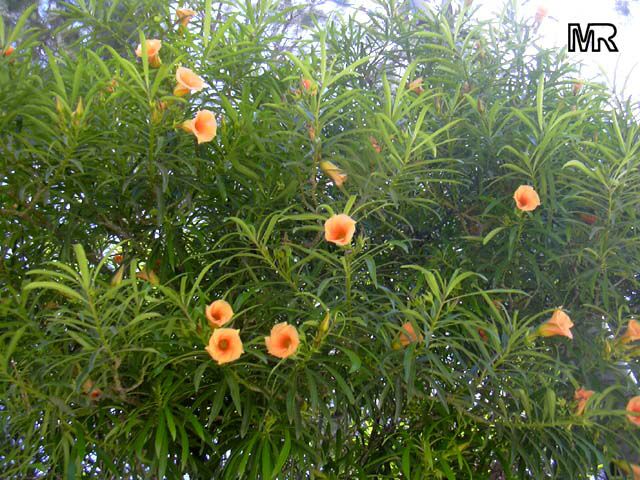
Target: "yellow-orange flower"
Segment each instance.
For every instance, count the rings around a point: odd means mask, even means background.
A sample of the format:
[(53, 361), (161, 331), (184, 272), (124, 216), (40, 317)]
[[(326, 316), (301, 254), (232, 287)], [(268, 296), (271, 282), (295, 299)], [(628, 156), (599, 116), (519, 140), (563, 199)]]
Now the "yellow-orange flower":
[(298, 333), (295, 327), (285, 322), (276, 324), (271, 330), (270, 335), (271, 336), (265, 337), (265, 344), (269, 353), (274, 356), (282, 359), (287, 358), (292, 355), (297, 351), (300, 342)]
[(206, 307), (205, 312), (206, 317), (210, 326), (213, 328), (221, 327), (230, 321), (234, 314), (232, 307), (226, 300), (216, 300)]
[(411, 91), (419, 95), (423, 93), (424, 93), (423, 82), (424, 82), (422, 77), (418, 77), (409, 83), (407, 88)]
[(105, 89), (108, 93), (113, 93), (117, 87), (118, 85), (118, 81), (116, 78), (112, 78), (112, 79), (109, 83)]
[(185, 67), (178, 67), (176, 73), (176, 78), (177, 84), (174, 89), (174, 96), (183, 96), (191, 93), (200, 91), (204, 87), (204, 83), (201, 77), (200, 77), (191, 70)]
[(591, 225), (595, 224), (597, 220), (597, 216), (592, 214), (584, 213), (580, 213), (579, 216), (581, 220), (590, 225)]
[(4, 50), (3, 54), (4, 56), (8, 56), (12, 54), (13, 53), (15, 49), (14, 47), (9, 45)]
[(178, 9), (177, 8), (176, 13), (178, 20), (182, 27), (186, 27), (187, 25), (190, 21), (196, 14), (197, 13), (193, 10), (189, 9)]
[(621, 343), (627, 343), (635, 341), (640, 340), (640, 322), (634, 319), (633, 319), (628, 322), (626, 333), (621, 337)]
[(195, 135), (199, 144), (211, 141), (216, 136), (217, 128), (217, 123), (214, 114), (208, 110), (200, 110), (196, 115), (194, 119), (183, 122), (182, 127), (185, 131), (189, 132)]
[(640, 466), (636, 464), (630, 464), (632, 475), (633, 473), (633, 480), (640, 480)]
[(542, 6), (542, 5), (537, 8), (535, 16), (535, 21), (538, 25), (539, 24), (548, 16), (548, 9), (544, 6)]
[(628, 403), (626, 408), (627, 412), (637, 415), (627, 415), (627, 417), (631, 423), (640, 426), (640, 396), (636, 396), (631, 398)]
[(240, 330), (227, 328), (219, 328), (214, 330), (209, 340), (208, 346), (204, 348), (214, 360), (219, 364), (223, 364), (237, 360), (244, 352), (242, 342), (239, 335)]
[(342, 171), (338, 166), (329, 161), (321, 161), (320, 164), (322, 171), (330, 177), (336, 186), (342, 186), (347, 179), (347, 174)]
[[(149, 65), (153, 67), (159, 67), (161, 63), (161, 60), (159, 56), (159, 51), (162, 46), (161, 40), (155, 39), (146, 40), (146, 47)], [(142, 57), (143, 53), (141, 43), (137, 48), (135, 52), (138, 57)]]
[(350, 244), (355, 231), (356, 222), (349, 216), (345, 214), (337, 214), (339, 215), (334, 215), (327, 220), (324, 225), (325, 233), (325, 240), (340, 246), (345, 246)]
[(538, 328), (538, 334), (544, 337), (559, 336), (565, 336), (572, 340), (573, 337), (571, 330), (574, 325), (569, 316), (560, 309), (556, 309), (550, 319)]
[(371, 136), (370, 135), (369, 140), (371, 145), (376, 152), (377, 153), (381, 153), (382, 149), (382, 148), (375, 137)]
[(516, 190), (513, 197), (516, 203), (517, 208), (523, 211), (532, 211), (536, 209), (540, 204), (540, 199), (537, 193), (532, 186), (525, 185), (520, 185)]
[(87, 379), (82, 386), (83, 393), (85, 393), (90, 399), (95, 401), (99, 400), (103, 393), (101, 389), (97, 388), (94, 383), (91, 379)]
[(582, 81), (575, 81), (572, 88), (573, 95), (576, 96), (579, 94), (582, 89), (584, 85)]
[(575, 414), (578, 415), (582, 415), (586, 407), (587, 400), (596, 393), (591, 390), (587, 390), (580, 388), (575, 391), (574, 398), (577, 402)]
[(488, 335), (484, 329), (480, 328), (477, 329), (479, 335), (483, 342), (487, 343), (489, 339)]
[(302, 78), (300, 83), (302, 88), (304, 92), (312, 95), (316, 95), (317, 93), (317, 86), (313, 80), (306, 78)]
[(402, 325), (402, 330), (399, 335), (399, 340), (401, 344), (405, 347), (414, 342), (421, 342), (424, 338), (422, 334), (418, 332), (416, 332), (411, 322), (407, 322)]
[(143, 271), (137, 272), (136, 277), (142, 280), (143, 280), (147, 281), (153, 285), (159, 285), (160, 281), (158, 276), (157, 275), (154, 270), (150, 270), (145, 268)]

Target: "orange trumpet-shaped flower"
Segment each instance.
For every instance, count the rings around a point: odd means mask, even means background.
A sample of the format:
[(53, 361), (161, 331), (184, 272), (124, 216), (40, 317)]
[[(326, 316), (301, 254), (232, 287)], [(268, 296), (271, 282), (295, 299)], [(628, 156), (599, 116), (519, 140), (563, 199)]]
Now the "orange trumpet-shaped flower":
[(3, 54), (4, 56), (8, 56), (12, 54), (15, 50), (15, 49), (13, 46), (9, 45), (4, 49)]
[(538, 25), (539, 24), (548, 16), (548, 9), (544, 6), (539, 6), (536, 11), (535, 17), (535, 21)]
[(573, 83), (572, 92), (574, 96), (577, 96), (579, 94), (582, 89), (584, 85), (585, 84), (581, 81), (576, 81)]
[(584, 213), (580, 213), (579, 216), (582, 221), (590, 225), (591, 225), (595, 224), (597, 220), (597, 216), (592, 214)]
[(300, 82), (300, 84), (304, 92), (312, 95), (316, 95), (317, 93), (317, 86), (313, 80), (306, 78), (302, 78)]
[(113, 93), (116, 89), (118, 85), (118, 81), (116, 78), (112, 78), (108, 85), (105, 88), (106, 92), (111, 93)]
[(516, 203), (517, 208), (523, 211), (532, 211), (536, 209), (540, 204), (540, 199), (537, 193), (532, 186), (525, 185), (520, 185), (516, 190), (513, 197)]
[(287, 358), (292, 355), (297, 351), (300, 342), (298, 333), (295, 327), (285, 322), (276, 324), (271, 330), (270, 335), (271, 336), (265, 337), (265, 344), (269, 353), (274, 356), (282, 359)]
[(591, 390), (587, 390), (580, 388), (575, 391), (574, 398), (577, 402), (575, 414), (578, 415), (582, 415), (586, 407), (587, 401), (596, 393)]
[(370, 135), (369, 140), (371, 145), (376, 152), (377, 153), (381, 153), (382, 149), (382, 148), (375, 137), (371, 136)]
[(219, 364), (229, 363), (238, 359), (244, 352), (242, 342), (239, 335), (240, 330), (227, 328), (219, 328), (214, 330), (209, 340), (208, 346), (205, 349), (213, 359)]
[(626, 410), (632, 415), (627, 415), (628, 420), (632, 423), (636, 425), (640, 426), (640, 396), (635, 396), (629, 400), (628, 405), (627, 403)]
[(154, 270), (152, 270), (145, 268), (144, 270), (136, 273), (136, 277), (142, 280), (147, 281), (151, 284), (154, 285), (159, 285), (160, 283), (159, 277), (157, 275)]
[(191, 70), (185, 67), (178, 67), (176, 74), (176, 78), (177, 84), (173, 92), (175, 96), (183, 96), (191, 93), (200, 91), (204, 87), (204, 83), (201, 77), (200, 77)]
[(572, 340), (573, 337), (571, 329), (574, 325), (569, 316), (560, 309), (556, 309), (550, 319), (538, 328), (538, 334), (543, 337), (560, 336), (565, 336)]
[(336, 186), (342, 186), (347, 179), (348, 175), (345, 173), (338, 167), (330, 161), (321, 161), (320, 166), (323, 172), (330, 177)]
[(182, 127), (185, 131), (189, 132), (195, 135), (199, 144), (211, 141), (216, 136), (217, 128), (217, 123), (214, 114), (208, 110), (200, 110), (196, 115), (194, 119), (183, 122)]
[(412, 343), (416, 342), (420, 342), (424, 340), (423, 336), (420, 332), (416, 332), (411, 322), (405, 322), (402, 326), (402, 330), (399, 335), (399, 340), (401, 344), (405, 347)]
[(633, 473), (633, 480), (640, 480), (640, 466), (636, 464), (630, 464), (631, 470), (632, 475)]
[(211, 328), (216, 328), (221, 327), (230, 321), (234, 314), (232, 307), (226, 300), (216, 300), (206, 307), (205, 312), (206, 317)]
[(176, 12), (177, 17), (179, 22), (182, 27), (186, 27), (190, 21), (196, 14), (197, 13), (193, 10), (189, 9), (177, 9)]
[(103, 393), (101, 389), (97, 388), (94, 383), (91, 379), (87, 379), (82, 386), (83, 393), (85, 393), (90, 399), (95, 401), (99, 400)]
[(488, 342), (489, 338), (487, 333), (484, 329), (480, 328), (477, 329), (479, 335), (483, 342)]
[(424, 81), (422, 77), (418, 77), (409, 83), (407, 89), (419, 95), (425, 92), (424, 91), (423, 85)]
[(640, 340), (640, 322), (634, 319), (629, 321), (625, 334), (620, 337), (620, 341), (623, 343), (627, 343), (635, 341)]
[(103, 393), (101, 389), (97, 388), (94, 388), (89, 394), (89, 396), (91, 399), (96, 401), (99, 400)]
[(325, 240), (340, 246), (345, 246), (350, 244), (355, 231), (356, 222), (349, 216), (345, 214), (338, 214), (331, 217), (326, 221), (324, 226), (325, 232)]
[[(153, 67), (159, 67), (162, 63), (159, 55), (159, 51), (162, 46), (161, 40), (155, 39), (146, 40), (146, 47), (149, 65)], [(143, 53), (141, 43), (137, 48), (135, 52), (138, 57), (142, 57)]]

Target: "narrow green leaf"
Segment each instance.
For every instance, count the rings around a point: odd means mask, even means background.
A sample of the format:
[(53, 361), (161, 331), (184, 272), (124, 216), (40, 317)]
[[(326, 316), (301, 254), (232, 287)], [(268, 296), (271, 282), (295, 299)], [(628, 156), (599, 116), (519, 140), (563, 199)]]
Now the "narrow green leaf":
[(377, 289), (378, 287), (377, 276), (375, 260), (374, 259), (370, 257), (366, 257), (365, 262), (367, 266), (369, 274), (373, 284)]
[(490, 242), (492, 238), (498, 234), (500, 232), (506, 228), (504, 227), (497, 227), (488, 233), (484, 238), (482, 243), (485, 245)]
[(411, 445), (407, 445), (404, 449), (402, 456), (402, 469), (404, 477), (408, 480), (410, 480), (411, 476), (411, 469), (410, 465), (411, 459)]
[(538, 82), (536, 100), (537, 113), (538, 125), (541, 131), (545, 130), (544, 129), (544, 116), (543, 111), (544, 91), (545, 85), (544, 74), (541, 74)]
[(351, 195), (348, 200), (343, 210), (344, 215), (349, 215), (349, 213), (354, 205), (356, 201), (357, 197), (356, 195)]
[(282, 473), (282, 469), (288, 458), (291, 446), (291, 440), (288, 428), (285, 432), (285, 438), (283, 447), (280, 451), (277, 459), (271, 474), (271, 479), (274, 480)]
[(239, 415), (242, 415), (242, 404), (239, 389), (239, 385), (233, 374), (227, 374), (226, 379), (233, 402), (237, 410)]
[(207, 47), (209, 43), (211, 34), (212, 9), (212, 0), (205, 0), (205, 9), (204, 14), (203, 29), (202, 33), (204, 46)]
[(13, 29), (7, 38), (6, 45), (10, 44), (17, 40), (23, 29), (29, 17), (39, 5), (36, 1), (33, 4), (26, 8), (17, 21)]
[(164, 410), (164, 415), (166, 419), (166, 423), (172, 438), (175, 442), (176, 436), (176, 428), (174, 419), (173, 414), (172, 415), (170, 408), (166, 407), (165, 405), (163, 412)]
[(6, 349), (1, 354), (3, 358), (3, 371), (8, 372), (9, 361), (18, 344), (18, 343), (25, 332), (27, 328), (27, 324), (15, 331)]
[(28, 284), (24, 287), (24, 290), (27, 291), (38, 289), (47, 289), (55, 291), (60, 294), (70, 299), (76, 300), (84, 303), (84, 298), (81, 294), (76, 291), (65, 285), (59, 284), (52, 281), (36, 281)]

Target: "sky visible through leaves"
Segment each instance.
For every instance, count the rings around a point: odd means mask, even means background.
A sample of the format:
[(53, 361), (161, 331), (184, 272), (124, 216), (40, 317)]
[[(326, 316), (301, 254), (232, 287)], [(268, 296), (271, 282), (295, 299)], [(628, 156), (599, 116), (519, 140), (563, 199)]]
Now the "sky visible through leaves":
[[(567, 46), (567, 23), (613, 23), (617, 28), (616, 42), (620, 51), (616, 53), (607, 52), (571, 53), (571, 58), (584, 63), (583, 74), (585, 81), (603, 81), (617, 94), (624, 98), (631, 95), (636, 101), (640, 96), (640, 55), (637, 47), (640, 43), (640, 2), (633, 0), (564, 0), (558, 1), (540, 0), (514, 2), (520, 7), (520, 13), (523, 18), (533, 18), (540, 5), (548, 10), (548, 16), (540, 27), (541, 46), (562, 48)], [(369, 0), (354, 0), (350, 2), (336, 1), (327, 1), (319, 8), (327, 13), (335, 12), (338, 5), (338, 11), (355, 13), (361, 19), (367, 18), (364, 10), (376, 6)], [(473, 5), (477, 9), (474, 15), (483, 20), (494, 20), (507, 0), (474, 0)], [(441, 0), (412, 0), (415, 7), (438, 4)]]

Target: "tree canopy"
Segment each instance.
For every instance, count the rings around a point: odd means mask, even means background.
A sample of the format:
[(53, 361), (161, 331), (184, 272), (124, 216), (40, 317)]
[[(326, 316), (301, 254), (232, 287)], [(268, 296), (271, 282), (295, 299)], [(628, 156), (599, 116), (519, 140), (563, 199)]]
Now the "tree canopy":
[(640, 136), (632, 104), (616, 101), (601, 84), (584, 81), (565, 51), (540, 48), (536, 32), (546, 12), (526, 19), (512, 0), (494, 21), (479, 21), (473, 1), (446, 1), (419, 11), (403, 0), (378, 0), (356, 16), (320, 15), (310, 5), (272, 0), (245, 1), (75, 0), (32, 6), (0, 23), (0, 477), (5, 478), (133, 478), (390, 479), (640, 478), (640, 325), (637, 320), (640, 261)]

